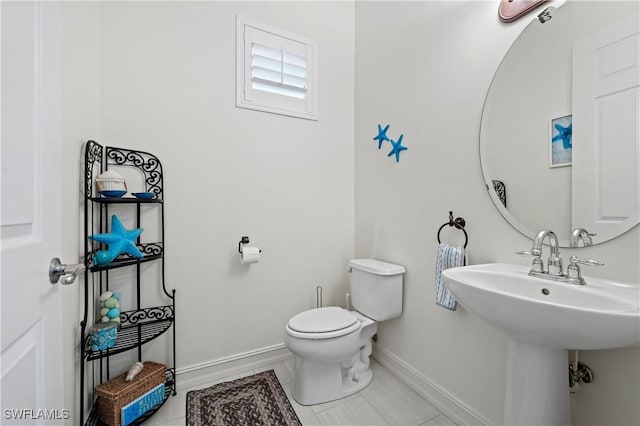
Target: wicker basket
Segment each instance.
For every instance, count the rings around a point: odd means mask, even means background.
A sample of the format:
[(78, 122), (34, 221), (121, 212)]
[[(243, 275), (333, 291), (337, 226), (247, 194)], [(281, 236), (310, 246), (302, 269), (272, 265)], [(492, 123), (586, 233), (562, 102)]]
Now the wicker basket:
[(96, 185), (98, 190), (127, 190), (127, 186), (125, 180), (119, 173), (109, 170), (99, 175), (96, 179)]
[(98, 397), (97, 401), (100, 420), (109, 426), (121, 426), (121, 409), (130, 402), (141, 396), (158, 385), (164, 382), (165, 365), (148, 361), (144, 363), (143, 370), (129, 382), (125, 381), (126, 372), (96, 387), (95, 392)]

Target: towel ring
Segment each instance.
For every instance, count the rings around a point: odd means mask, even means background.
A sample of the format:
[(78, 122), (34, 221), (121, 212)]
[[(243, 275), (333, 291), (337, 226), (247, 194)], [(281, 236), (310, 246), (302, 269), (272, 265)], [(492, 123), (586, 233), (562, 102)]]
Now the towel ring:
[(466, 248), (468, 241), (468, 234), (464, 228), (466, 224), (465, 219), (459, 217), (454, 220), (452, 210), (449, 213), (449, 221), (443, 224), (438, 230), (437, 237), (438, 243), (441, 243), (440, 233), (445, 226), (452, 226), (460, 230), (464, 233), (465, 237), (465, 242), (463, 248)]

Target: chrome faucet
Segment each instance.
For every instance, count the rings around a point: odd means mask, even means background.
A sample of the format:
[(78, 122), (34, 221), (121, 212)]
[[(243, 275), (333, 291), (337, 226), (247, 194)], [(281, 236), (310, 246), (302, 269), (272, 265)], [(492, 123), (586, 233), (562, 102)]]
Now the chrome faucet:
[(579, 243), (581, 239), (583, 242), (583, 247), (591, 246), (593, 243), (591, 237), (596, 234), (590, 234), (586, 229), (582, 228), (576, 228), (571, 232), (570, 243), (570, 247), (580, 247)]
[[(549, 230), (540, 230), (534, 239), (531, 253), (538, 253), (542, 254), (542, 247), (545, 239), (548, 239), (551, 251), (548, 260), (548, 268), (546, 273), (550, 275), (557, 276), (562, 275), (562, 260), (559, 255), (558, 239), (555, 233)], [(544, 270), (540, 272), (544, 273)]]
[[(562, 260), (560, 256), (558, 241), (557, 237), (554, 232), (547, 230), (541, 230), (537, 234), (533, 241), (533, 245), (531, 251), (520, 251), (515, 253), (522, 255), (526, 255), (533, 256), (532, 267), (529, 274), (531, 276), (561, 281), (573, 284), (577, 284), (584, 285), (585, 283), (578, 264), (593, 266), (603, 265), (603, 263), (592, 259), (586, 260), (581, 260), (574, 256), (570, 257), (570, 264), (567, 269), (567, 274), (563, 274)], [(542, 249), (545, 239), (547, 239), (551, 250), (548, 260), (548, 267), (546, 272), (544, 269), (544, 265), (541, 258), (542, 254)]]

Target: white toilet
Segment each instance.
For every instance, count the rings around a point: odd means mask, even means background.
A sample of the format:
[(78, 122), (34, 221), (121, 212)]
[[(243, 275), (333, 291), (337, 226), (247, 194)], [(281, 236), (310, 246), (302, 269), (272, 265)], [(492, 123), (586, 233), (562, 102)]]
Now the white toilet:
[(364, 389), (372, 381), (372, 372), (369, 366), (369, 358), (372, 349), (371, 339), (377, 331), (377, 321), (383, 321), (400, 316), (402, 312), (403, 279), (404, 267), (372, 259), (356, 259), (350, 261), (351, 281), (351, 302), (356, 311), (351, 311), (338, 307), (329, 307), (307, 310), (292, 317), (286, 327), (285, 344), (296, 356), (293, 395), (296, 401), (303, 405), (312, 405), (342, 398)]

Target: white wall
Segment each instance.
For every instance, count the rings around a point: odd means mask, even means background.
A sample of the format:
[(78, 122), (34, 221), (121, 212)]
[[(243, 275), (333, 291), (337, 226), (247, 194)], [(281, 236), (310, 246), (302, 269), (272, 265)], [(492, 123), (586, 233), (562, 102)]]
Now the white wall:
[[(316, 306), (316, 285), (324, 286), (324, 304), (343, 304), (348, 282), (346, 267), (354, 252), (353, 149), (354, 85), (354, 4), (350, 2), (128, 2), (76, 3), (64, 3), (70, 26), (66, 30), (67, 112), (66, 155), (74, 160), (80, 157), (80, 143), (93, 138), (101, 144), (153, 152), (163, 161), (165, 182), (166, 250), (167, 288), (176, 288), (177, 369), (202, 366), (225, 357), (282, 344), (285, 322), (295, 313)], [(318, 46), (319, 121), (312, 121), (237, 108), (235, 104), (236, 14), (315, 40)], [(68, 240), (66, 258), (80, 256), (79, 171), (64, 170), (69, 214), (64, 225)], [(67, 323), (74, 331), (65, 344), (68, 352), (77, 344), (81, 302), (79, 286), (69, 292)], [(263, 250), (260, 264), (240, 265), (237, 244), (244, 234)], [(69, 391), (68, 402), (75, 405), (77, 399)], [(148, 351), (152, 356), (163, 349), (155, 347)], [(66, 368), (72, 376), (75, 366), (69, 363)]]
[[(497, 2), (356, 2), (356, 256), (371, 256), (406, 265), (404, 308), (403, 317), (380, 324), (378, 346), (408, 364), (433, 383), (458, 399), (481, 418), (493, 424), (502, 424), (506, 349), (503, 336), (462, 309), (452, 312), (434, 305), (434, 279), (437, 229), (448, 220), (448, 210), (466, 219), (469, 238), (468, 252), (472, 263), (499, 262), (527, 264), (528, 260), (515, 256), (514, 251), (530, 248), (532, 242), (514, 231), (502, 218), (486, 193), (480, 167), (478, 148), (479, 126), (484, 99), (494, 73), (502, 57), (525, 23), (501, 24), (497, 17)], [(574, 424), (638, 424), (640, 420), (637, 405), (640, 394), (639, 352), (636, 348), (613, 351), (580, 352), (580, 360), (592, 367), (598, 378), (572, 398)], [(637, 228), (612, 242), (581, 250), (562, 250), (565, 258), (572, 254), (602, 260), (608, 265), (598, 270), (589, 270), (588, 274), (639, 282), (640, 232)], [(377, 124), (391, 124), (387, 135), (397, 138), (401, 132), (408, 150), (403, 152), (399, 164), (387, 157), (390, 145), (379, 151), (375, 137)], [(446, 242), (457, 243), (456, 234), (442, 232)]]
[[(341, 303), (347, 282), (345, 266), (353, 254), (353, 116), (354, 4), (342, 3), (146, 2), (140, 3), (104, 3), (101, 8), (100, 142), (154, 152), (163, 161), (165, 181), (166, 253), (167, 287), (177, 289), (178, 368), (281, 343), (286, 321), (295, 313), (315, 305), (316, 285), (324, 286), (325, 303)], [(317, 41), (319, 53), (319, 121), (311, 121), (237, 108), (235, 104), (235, 33), (236, 13)], [(239, 239), (245, 235), (264, 250), (259, 265), (240, 265), (237, 249)]]
[[(61, 8), (63, 21), (62, 36), (63, 53), (62, 64), (62, 153), (65, 163), (60, 165), (64, 191), (60, 194), (64, 210), (62, 215), (63, 251), (60, 257), (64, 263), (74, 263), (81, 262), (81, 253), (83, 248), (82, 201), (80, 177), (83, 158), (82, 145), (88, 139), (99, 137), (99, 64), (99, 2), (68, 2)], [(71, 409), (71, 422), (78, 417), (79, 379), (79, 350), (81, 310), (83, 303), (83, 294), (81, 289), (83, 281), (82, 276), (74, 284), (61, 289), (64, 293), (64, 325), (63, 330), (65, 393), (65, 408)]]

